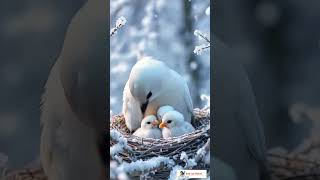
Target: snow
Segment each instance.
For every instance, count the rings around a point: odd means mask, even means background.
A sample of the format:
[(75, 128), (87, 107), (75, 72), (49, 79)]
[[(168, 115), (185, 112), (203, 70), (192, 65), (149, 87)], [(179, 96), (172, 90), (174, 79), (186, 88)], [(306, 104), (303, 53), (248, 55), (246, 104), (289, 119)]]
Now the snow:
[(193, 52), (198, 55), (202, 55), (203, 52), (209, 50), (210, 48), (210, 44), (201, 44), (203, 45), (195, 46), (195, 48)]
[(118, 154), (124, 151), (125, 150), (130, 150), (131, 152), (132, 148), (127, 144), (127, 139), (122, 136), (119, 132), (115, 130), (111, 130), (110, 133), (110, 135), (111, 139), (112, 139), (118, 142), (117, 144), (113, 145), (110, 149), (110, 153), (111, 157), (113, 157)]
[(121, 27), (125, 25), (127, 21), (125, 17), (124, 18), (123, 16), (119, 18), (116, 22), (116, 27), (120, 28)]
[(119, 165), (118, 164), (116, 161), (111, 161), (110, 164), (110, 177), (111, 179), (124, 180), (128, 180), (130, 179), (126, 173), (127, 172), (125, 172), (121, 169), (118, 168)]
[(189, 158), (188, 157), (187, 154), (183, 151), (184, 152), (181, 152), (180, 160), (184, 160)]
[(202, 94), (200, 97), (202, 101), (206, 101), (206, 103), (204, 107), (202, 108), (207, 109), (208, 109), (209, 113), (210, 111), (210, 96), (208, 95)]
[(142, 160), (138, 160), (134, 162), (128, 163), (125, 162), (121, 164), (118, 168), (124, 171), (124, 172), (131, 173), (137, 171), (143, 172), (150, 171), (162, 165), (166, 166), (170, 168), (174, 166), (175, 164), (175, 162), (171, 159), (167, 157), (159, 156), (158, 157), (154, 157), (150, 159), (144, 161)]
[(181, 179), (177, 177), (177, 171), (179, 170), (183, 170), (183, 167), (179, 166), (181, 165), (177, 165), (173, 167), (170, 173), (170, 175), (168, 179), (169, 180), (176, 180)]
[(186, 163), (185, 168), (191, 168), (197, 165), (197, 164), (193, 158), (189, 159), (187, 154), (183, 151), (184, 152), (181, 152), (180, 160), (182, 160)]
[(119, 29), (126, 24), (127, 21), (125, 17), (121, 16), (123, 17), (118, 18), (116, 22), (116, 27), (112, 28), (111, 27), (110, 33), (110, 37), (116, 34)]
[(208, 35), (207, 35), (201, 31), (197, 29), (194, 31), (194, 35), (197, 37), (198, 37), (199, 40), (204, 40), (208, 42), (210, 42)]

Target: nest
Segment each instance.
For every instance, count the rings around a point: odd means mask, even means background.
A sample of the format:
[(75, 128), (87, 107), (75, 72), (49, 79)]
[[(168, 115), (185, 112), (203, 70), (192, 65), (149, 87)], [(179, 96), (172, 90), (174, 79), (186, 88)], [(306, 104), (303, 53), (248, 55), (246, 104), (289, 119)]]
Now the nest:
[[(195, 109), (193, 113), (194, 117), (190, 123), (197, 129), (194, 132), (177, 137), (175, 137), (168, 139), (161, 139), (143, 138), (132, 135), (127, 127), (126, 128), (125, 121), (123, 115), (116, 115), (112, 117), (110, 125), (110, 129), (116, 130), (121, 133), (121, 135), (127, 139), (127, 144), (131, 147), (131, 151), (127, 150), (120, 153), (118, 155), (122, 160), (129, 163), (138, 160), (147, 160), (151, 158), (160, 156), (169, 157), (174, 160), (176, 165), (186, 166), (186, 163), (180, 159), (181, 152), (185, 152), (188, 156), (195, 155), (200, 148), (205, 146), (209, 152), (210, 140), (210, 114), (208, 109)], [(163, 166), (163, 168), (154, 170), (157, 172), (152, 175), (152, 178), (163, 179), (167, 179), (171, 170)], [(196, 157), (197, 165), (191, 169), (203, 169), (209, 170), (210, 166), (199, 160), (203, 157)], [(131, 174), (132, 177), (139, 176), (144, 173), (142, 171), (141, 173)], [(112, 146), (118, 142), (111, 140), (109, 145)]]

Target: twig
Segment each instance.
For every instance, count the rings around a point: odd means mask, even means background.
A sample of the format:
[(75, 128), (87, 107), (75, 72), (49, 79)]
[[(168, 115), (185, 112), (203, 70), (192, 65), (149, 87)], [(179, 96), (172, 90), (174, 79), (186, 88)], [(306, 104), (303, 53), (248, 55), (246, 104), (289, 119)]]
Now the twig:
[(119, 17), (121, 18), (117, 19), (116, 24), (116, 26), (110, 30), (110, 37), (111, 37), (115, 34), (116, 34), (119, 29), (126, 24), (127, 21), (125, 17), (121, 16), (123, 17)]

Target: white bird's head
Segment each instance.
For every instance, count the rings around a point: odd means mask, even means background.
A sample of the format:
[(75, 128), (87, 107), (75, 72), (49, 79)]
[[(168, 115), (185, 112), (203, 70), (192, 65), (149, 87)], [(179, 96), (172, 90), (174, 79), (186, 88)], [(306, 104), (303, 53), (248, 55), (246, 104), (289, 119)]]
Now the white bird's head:
[(183, 124), (184, 120), (184, 116), (179, 112), (174, 110), (173, 111), (169, 111), (164, 114), (162, 119), (162, 123), (158, 126), (161, 128), (169, 128), (169, 129), (179, 125)]
[(151, 115), (147, 116), (141, 121), (141, 128), (146, 129), (158, 128), (159, 122), (156, 117), (157, 116)]
[(131, 93), (134, 98), (140, 102), (141, 106), (146, 103), (150, 102), (161, 94), (163, 84), (167, 79), (166, 80), (166, 75), (167, 75), (169, 70), (170, 70), (163, 62), (155, 60), (149, 57), (146, 57), (136, 63), (133, 67), (130, 74), (129, 81), (129, 88)]
[(162, 106), (158, 109), (157, 114), (158, 119), (160, 119), (161, 120), (164, 114), (170, 111), (173, 111), (175, 109), (171, 106), (167, 105), (163, 106)]

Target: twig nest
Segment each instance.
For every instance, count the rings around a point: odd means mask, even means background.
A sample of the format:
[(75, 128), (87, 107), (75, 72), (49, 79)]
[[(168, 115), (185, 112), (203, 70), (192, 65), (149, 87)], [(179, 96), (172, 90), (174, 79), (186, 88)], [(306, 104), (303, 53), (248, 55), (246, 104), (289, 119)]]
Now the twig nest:
[[(190, 123), (197, 129), (194, 132), (177, 137), (166, 139), (161, 139), (143, 138), (132, 135), (128, 129), (125, 124), (125, 120), (123, 115), (116, 115), (111, 118), (110, 126), (111, 130), (115, 130), (119, 132), (126, 140), (126, 145), (130, 148), (124, 148), (126, 149), (117, 155), (117, 159), (119, 156), (125, 162), (130, 163), (139, 160), (147, 160), (152, 158), (161, 156), (170, 158), (174, 161), (176, 165), (188, 166), (185, 160), (180, 157), (182, 152), (184, 152), (188, 155), (196, 155), (199, 150), (205, 146), (208, 141), (210, 137), (210, 112), (208, 108), (204, 109), (194, 109), (193, 113), (194, 117)], [(209, 165), (200, 160), (195, 167), (193, 165), (193, 169), (205, 169), (209, 170)], [(157, 171), (157, 173), (162, 172), (162, 175), (167, 178), (170, 172), (171, 171), (165, 168)], [(110, 146), (112, 146), (118, 143), (111, 137)], [(209, 145), (206, 150), (209, 151)], [(115, 159), (114, 156), (110, 158)]]

